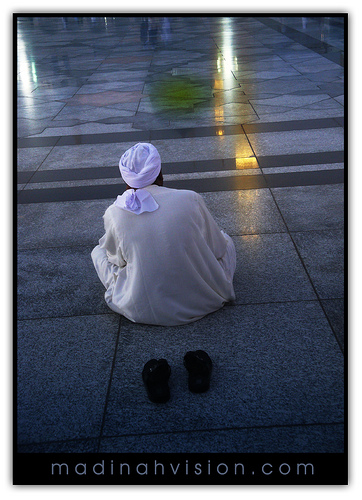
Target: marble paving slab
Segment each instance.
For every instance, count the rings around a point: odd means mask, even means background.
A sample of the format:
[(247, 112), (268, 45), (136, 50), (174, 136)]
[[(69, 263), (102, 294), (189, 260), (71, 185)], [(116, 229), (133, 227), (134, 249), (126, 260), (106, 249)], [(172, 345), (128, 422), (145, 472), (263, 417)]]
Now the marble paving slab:
[(343, 227), (344, 221), (344, 194), (345, 192), (343, 183), (334, 185), (312, 186), (277, 188), (273, 188), (272, 192), (281, 213), (287, 226), (290, 231), (300, 231), (336, 229)]
[(255, 154), (262, 156), (282, 154), (298, 154), (310, 152), (333, 151), (344, 149), (344, 132), (342, 128), (329, 128), (331, 129), (310, 130), (262, 133), (256, 134), (248, 134), (248, 138)]
[(75, 247), (45, 248), (18, 250), (17, 283), (17, 319), (29, 319), (55, 317), (65, 317), (92, 314), (108, 314), (113, 312), (106, 305), (104, 299), (105, 290), (94, 269), (90, 254), (93, 246), (79, 246)]
[(119, 319), (116, 315), (63, 317), (19, 322), (17, 342), (18, 364), (18, 442), (22, 444), (69, 439), (80, 439), (99, 435), (101, 427), (107, 390), (110, 376), (113, 356), (117, 338)]
[[(133, 435), (137, 434), (141, 443), (143, 434), (152, 434), (157, 431), (168, 432), (183, 432), (251, 426), (300, 425), (323, 422), (336, 423), (343, 418), (343, 356), (318, 303), (314, 302), (293, 303), (227, 307), (197, 322), (181, 328), (176, 327), (167, 329), (122, 322), (119, 344), (105, 420), (104, 437)], [(167, 404), (159, 406), (149, 401), (142, 383), (141, 374), (144, 363), (154, 357), (167, 359), (172, 369), (170, 384), (172, 398)], [(187, 376), (182, 360), (186, 350), (205, 349), (214, 361), (214, 369), (210, 391), (200, 395), (191, 394), (187, 388)]]
[(233, 237), (237, 255), (237, 265), (233, 281), (236, 296), (235, 303), (242, 304), (312, 300), (316, 298), (312, 286), (290, 236), (284, 232), (274, 234), (259, 234)]
[(293, 237), (305, 265), (315, 287), (317, 293), (321, 299), (340, 299), (344, 297), (344, 251), (345, 243), (343, 230), (339, 230), (319, 231), (294, 233)]
[(215, 219), (221, 229), (222, 229), (230, 235), (253, 234), (264, 233), (285, 232), (286, 228), (268, 189), (254, 189), (256, 190), (238, 191), (221, 191), (214, 193), (203, 193), (202, 195), (209, 210)]
[(17, 221), (17, 227), (18, 249), (53, 248), (68, 247), (82, 245), (95, 246), (102, 235), (104, 231), (103, 215), (108, 206), (112, 204), (114, 200), (100, 200), (82, 201), (58, 203), (31, 204), (18, 206)]

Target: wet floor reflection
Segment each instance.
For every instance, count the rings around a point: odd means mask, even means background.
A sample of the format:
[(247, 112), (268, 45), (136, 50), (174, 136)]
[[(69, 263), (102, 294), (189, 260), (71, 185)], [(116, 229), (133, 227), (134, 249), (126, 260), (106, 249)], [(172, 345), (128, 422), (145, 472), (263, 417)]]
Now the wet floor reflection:
[(254, 169), (259, 168), (259, 166), (255, 157), (246, 157), (248, 158), (242, 157), (236, 157), (235, 160), (235, 168), (238, 170), (250, 169)]
[[(238, 94), (243, 94), (235, 75), (239, 68), (239, 59), (235, 49), (239, 42), (235, 18), (226, 17), (221, 20), (217, 42), (210, 39), (208, 32), (203, 29), (203, 21), (186, 18), (148, 17), (128, 18), (106, 17), (68, 17), (50, 18), (28, 18), (19, 20), (18, 34), (19, 38), (18, 48), (19, 81), (22, 94), (34, 97), (41, 89), (40, 98), (55, 100), (60, 89), (74, 82), (83, 65), (89, 77), (102, 68), (106, 83), (108, 71), (123, 71), (127, 66), (133, 71), (138, 68), (147, 70), (150, 78), (142, 93), (113, 89), (107, 91), (99, 86), (99, 92), (89, 92), (89, 82), (79, 80), (79, 89), (72, 95), (61, 97), (67, 109), (72, 105), (97, 107), (141, 100), (137, 113), (150, 113), (153, 119), (176, 120), (183, 118), (188, 121), (187, 125), (179, 125), (180, 130), (189, 130), (194, 120), (200, 128), (204, 117), (218, 127), (215, 133), (220, 139), (220, 148), (231, 139), (225, 139), (225, 127), (230, 126), (228, 120)], [(238, 170), (257, 169), (256, 158), (245, 158), (245, 139), (240, 125), (240, 141), (236, 135), (234, 142), (234, 154), (235, 164), (231, 167)], [(183, 36), (183, 30), (191, 24), (195, 31), (195, 41), (202, 50), (186, 53), (185, 47), (189, 40)], [(121, 41), (131, 41), (124, 55), (114, 40), (119, 34)], [(36, 118), (37, 108), (31, 105), (32, 116), (26, 116)], [(229, 90), (235, 90), (236, 95), (230, 98)], [(229, 105), (228, 114), (225, 114), (225, 105)], [(88, 86), (86, 92), (82, 87), (85, 82)], [(190, 56), (196, 53), (195, 63)], [(187, 58), (183, 63), (180, 54)], [(106, 35), (100, 38), (94, 34)], [(45, 89), (49, 90), (48, 94), (43, 93)], [(38, 67), (42, 73), (40, 79)], [(78, 117), (82, 116), (80, 109)]]
[[(220, 47), (220, 53), (217, 59), (217, 74), (214, 83), (214, 89), (218, 91), (215, 95), (214, 105), (215, 115), (215, 123), (223, 123), (225, 119), (223, 106), (226, 104), (225, 95), (223, 91), (229, 89), (229, 87), (238, 87), (237, 81), (233, 72), (237, 68), (238, 62), (237, 57), (233, 52), (233, 41), (232, 18), (228, 17), (222, 19), (222, 35)], [(225, 85), (226, 81), (228, 85)]]
[[(251, 103), (257, 108), (259, 92), (264, 92), (264, 98), (268, 100), (272, 85), (274, 94), (280, 93), (278, 85), (282, 83), (278, 75), (279, 55), (274, 54), (268, 59), (270, 76), (264, 68), (264, 62), (271, 53), (274, 36), (281, 36), (274, 31), (268, 44), (247, 32), (238, 17), (227, 17), (217, 20), (219, 30), (211, 37), (207, 19), (154, 17), (68, 17), (20, 18), (18, 25), (18, 61), (19, 95), (45, 105), (64, 104), (64, 115), (71, 118), (77, 126), (89, 110), (92, 121), (108, 120), (137, 129), (154, 129), (168, 127), (178, 130), (217, 125), (216, 135), (223, 141), (225, 127), (243, 123), (248, 120), (256, 121), (258, 117)], [(338, 19), (321, 18), (320, 22), (314, 18), (289, 17), (267, 19), (276, 21), (286, 30), (291, 29), (309, 34), (314, 31), (325, 40), (332, 40)], [(240, 131), (240, 140), (235, 137), (234, 155), (237, 169), (258, 168), (250, 159), (244, 160), (242, 152), (244, 137)], [(30, 105), (27, 117), (38, 118), (36, 106)], [(82, 106), (78, 115), (67, 113), (71, 105)], [(115, 116), (115, 108), (120, 110), (119, 116)], [(108, 118), (107, 105), (112, 111)], [(69, 121), (64, 120), (65, 126), (70, 125)], [(263, 112), (264, 102), (259, 106)], [(286, 95), (288, 88), (282, 90)]]
[(160, 46), (167, 47), (172, 40), (171, 33), (172, 33), (171, 26), (171, 19), (167, 17), (141, 17), (140, 24), (140, 40), (143, 46), (155, 49), (155, 48)]
[(264, 18), (263, 22), (284, 34), (293, 40), (309, 48), (318, 53), (323, 55), (330, 60), (344, 67), (344, 18), (336, 16), (326, 17), (322, 16), (310, 17), (286, 17)]
[[(217, 75), (214, 82), (214, 89), (219, 91), (214, 94), (214, 110), (216, 123), (224, 123), (227, 118), (224, 112), (224, 106), (230, 102), (227, 91), (234, 89), (237, 94), (244, 95), (244, 91), (241, 89), (237, 79), (234, 73), (239, 71), (239, 58), (235, 48), (239, 42), (237, 34), (233, 28), (233, 18), (223, 18), (221, 26), (221, 34), (220, 53), (217, 59)], [(235, 169), (245, 171), (259, 168), (257, 161), (255, 157), (244, 157), (242, 153), (242, 147), (243, 140), (236, 140), (234, 145)], [(258, 206), (258, 197), (253, 196), (252, 191), (248, 191), (249, 195), (252, 199), (253, 205), (256, 215), (261, 210), (261, 206)], [(246, 61), (242, 61), (244, 64), (244, 69), (249, 70), (245, 65)], [(240, 115), (240, 124), (242, 124), (242, 118)], [(241, 98), (235, 98), (237, 102)]]
[[(34, 58), (31, 52), (31, 48), (28, 48), (26, 42), (23, 38), (21, 34), (18, 34), (18, 38), (17, 42), (18, 48), (17, 54), (18, 74), (17, 81), (18, 79), (18, 95), (24, 95), (30, 97), (33, 102), (32, 95), (33, 90), (37, 87), (38, 83), (37, 66)], [(34, 110), (33, 111), (34, 117), (35, 119), (36, 117)]]
[[(281, 24), (281, 32), (286, 33), (288, 27), (296, 30), (322, 42), (330, 43), (332, 45), (336, 46), (337, 40), (340, 40), (338, 44), (340, 48), (344, 48), (340, 41), (343, 37), (343, 33), (344, 27), (343, 18), (322, 16), (310, 16), (308, 17), (279, 17), (273, 18)], [(336, 32), (340, 35), (338, 37), (334, 36)]]

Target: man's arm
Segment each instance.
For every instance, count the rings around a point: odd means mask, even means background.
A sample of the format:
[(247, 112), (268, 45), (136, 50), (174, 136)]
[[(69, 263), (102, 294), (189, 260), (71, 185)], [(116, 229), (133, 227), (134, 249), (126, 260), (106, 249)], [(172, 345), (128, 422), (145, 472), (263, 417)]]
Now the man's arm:
[(110, 215), (107, 210), (104, 216), (105, 235), (99, 240), (99, 244), (100, 248), (104, 248), (106, 251), (108, 260), (113, 264), (121, 268), (126, 267), (126, 262), (122, 254), (122, 252), (116, 232)]

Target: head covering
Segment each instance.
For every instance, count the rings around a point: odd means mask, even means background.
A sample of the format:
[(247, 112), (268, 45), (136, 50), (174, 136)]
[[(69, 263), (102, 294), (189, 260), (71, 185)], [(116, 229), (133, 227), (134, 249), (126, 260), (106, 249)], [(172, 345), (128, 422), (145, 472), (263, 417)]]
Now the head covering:
[(152, 144), (146, 143), (138, 143), (124, 153), (120, 160), (119, 165), (121, 176), (130, 188), (143, 188), (153, 183), (160, 173), (161, 167), (161, 158), (156, 148)]
[(125, 210), (130, 211), (138, 215), (143, 212), (151, 212), (156, 210), (159, 206), (150, 193), (142, 188), (152, 184), (158, 176), (161, 170), (161, 159), (157, 150), (152, 144), (146, 143), (138, 143), (126, 151), (122, 156), (119, 163), (119, 167), (122, 178), (131, 189), (127, 189), (122, 195), (117, 197), (115, 204)]

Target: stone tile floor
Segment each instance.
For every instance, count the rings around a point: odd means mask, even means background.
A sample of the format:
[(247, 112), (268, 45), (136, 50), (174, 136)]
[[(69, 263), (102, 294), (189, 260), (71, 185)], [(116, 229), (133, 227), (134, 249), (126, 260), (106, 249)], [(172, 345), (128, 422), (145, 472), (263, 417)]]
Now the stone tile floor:
[[(18, 450), (24, 452), (336, 452), (344, 451), (344, 350), (343, 317), (344, 182), (343, 167), (344, 131), (344, 18), (170, 17), (171, 30), (153, 47), (140, 40), (140, 17), (17, 17), (18, 51), (18, 258), (17, 409)], [(117, 173), (118, 158), (130, 145), (146, 139), (157, 146), (164, 164), (166, 186), (199, 190), (219, 225), (233, 237), (238, 253), (234, 303), (194, 324), (168, 328), (133, 324), (105, 307), (102, 288), (91, 263), (90, 252), (103, 233), (102, 214), (124, 187)], [(140, 377), (144, 363), (152, 357), (167, 357), (172, 367), (170, 402), (160, 407), (149, 402)], [(210, 392), (197, 396), (189, 393), (182, 359), (187, 349), (207, 349), (215, 364)]]

